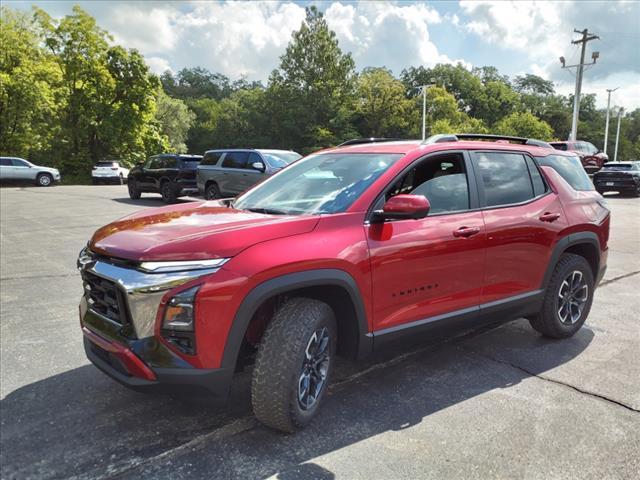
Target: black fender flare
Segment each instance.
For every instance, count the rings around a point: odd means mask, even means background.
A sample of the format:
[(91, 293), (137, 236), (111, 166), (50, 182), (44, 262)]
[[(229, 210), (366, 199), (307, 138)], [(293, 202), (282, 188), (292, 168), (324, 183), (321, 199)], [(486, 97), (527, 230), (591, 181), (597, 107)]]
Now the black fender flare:
[(550, 280), (556, 265), (563, 253), (572, 246), (580, 244), (589, 244), (596, 248), (596, 252), (598, 253), (596, 260), (596, 268), (594, 274), (594, 280), (598, 279), (597, 278), (600, 266), (600, 244), (598, 236), (593, 232), (577, 232), (566, 236), (559, 239), (554, 248), (544, 276), (541, 288), (545, 290)]
[(358, 356), (364, 356), (372, 350), (372, 343), (368, 333), (368, 323), (363, 301), (356, 283), (352, 276), (343, 270), (335, 269), (314, 269), (288, 274), (273, 278), (258, 285), (252, 289), (242, 302), (236, 313), (225, 344), (221, 367), (232, 372), (235, 368), (241, 346), (248, 326), (256, 311), (262, 303), (275, 295), (298, 289), (319, 286), (335, 286), (342, 287), (349, 295), (354, 307), (358, 327), (359, 341)]

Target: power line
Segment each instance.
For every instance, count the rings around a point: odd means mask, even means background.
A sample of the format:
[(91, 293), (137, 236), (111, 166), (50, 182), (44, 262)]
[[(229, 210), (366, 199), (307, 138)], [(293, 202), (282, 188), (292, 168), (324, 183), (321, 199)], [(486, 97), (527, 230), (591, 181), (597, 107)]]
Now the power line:
[(576, 68), (576, 81), (574, 99), (574, 104), (570, 140), (575, 141), (577, 140), (577, 127), (579, 115), (580, 99), (584, 67), (590, 65), (594, 65), (599, 57), (599, 52), (595, 51), (592, 54), (592, 62), (588, 64), (584, 64), (585, 58), (586, 44), (590, 41), (600, 38), (596, 35), (589, 33), (587, 28), (581, 31), (574, 29), (574, 32), (582, 35), (582, 38), (570, 42), (574, 45), (581, 45), (580, 63), (573, 65), (566, 65), (565, 57), (561, 56), (560, 60), (562, 64), (562, 68)]

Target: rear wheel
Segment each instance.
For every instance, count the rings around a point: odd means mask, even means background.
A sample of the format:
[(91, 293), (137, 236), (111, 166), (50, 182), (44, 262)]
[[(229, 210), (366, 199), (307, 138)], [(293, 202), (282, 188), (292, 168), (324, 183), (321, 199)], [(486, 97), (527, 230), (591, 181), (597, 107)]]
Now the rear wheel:
[(594, 280), (590, 265), (584, 257), (573, 254), (563, 254), (555, 268), (546, 290), (542, 308), (538, 315), (529, 319), (533, 328), (544, 335), (553, 338), (566, 338), (575, 334), (584, 323), (589, 313), (593, 298)]
[(134, 200), (140, 199), (141, 195), (141, 192), (137, 186), (136, 180), (132, 178), (128, 183), (128, 189), (129, 197), (132, 199), (136, 199)]
[(265, 425), (286, 432), (293, 432), (305, 426), (314, 418), (329, 382), (333, 365), (337, 340), (336, 327), (334, 314), (330, 306), (317, 300), (305, 298), (294, 298), (285, 303), (275, 315), (262, 337), (255, 364), (252, 381), (252, 403), (255, 416)]
[(46, 187), (50, 186), (53, 182), (53, 176), (47, 173), (39, 173), (36, 179), (36, 184), (39, 186)]
[(177, 190), (173, 184), (169, 181), (165, 181), (161, 186), (161, 193), (163, 201), (168, 204), (176, 202), (178, 196), (177, 194)]
[(204, 197), (207, 200), (214, 200), (220, 198), (221, 196), (219, 189), (216, 183), (210, 183), (206, 186), (205, 190)]

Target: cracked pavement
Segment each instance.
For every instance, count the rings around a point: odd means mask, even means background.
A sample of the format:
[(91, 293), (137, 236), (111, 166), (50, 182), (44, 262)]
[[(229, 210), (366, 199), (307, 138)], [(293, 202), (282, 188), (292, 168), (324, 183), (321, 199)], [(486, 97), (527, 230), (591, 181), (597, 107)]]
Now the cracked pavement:
[(521, 319), (497, 328), (468, 333), (454, 339), (433, 339), (427, 344), (390, 353), (359, 364), (341, 362), (318, 420), (298, 435), (286, 436), (261, 427), (250, 414), (249, 372), (238, 375), (227, 408), (213, 407), (204, 399), (184, 400), (139, 394), (121, 387), (88, 363), (83, 352), (76, 307), (82, 289), (74, 267), (77, 253), (95, 229), (111, 220), (144, 207), (163, 205), (152, 195), (131, 202), (122, 186), (46, 188), (0, 188), (0, 315), (0, 475), (3, 479), (24, 478), (318, 479), (513, 478), (540, 479), (568, 478), (623, 479), (640, 477), (640, 261), (640, 199), (607, 196), (613, 214), (608, 270), (584, 328), (573, 338), (559, 342), (541, 338)]

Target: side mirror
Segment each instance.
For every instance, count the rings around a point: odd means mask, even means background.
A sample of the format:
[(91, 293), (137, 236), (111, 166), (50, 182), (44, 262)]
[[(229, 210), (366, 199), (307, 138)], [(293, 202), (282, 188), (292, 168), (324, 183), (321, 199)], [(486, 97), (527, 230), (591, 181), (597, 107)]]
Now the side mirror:
[(417, 195), (401, 194), (393, 197), (384, 204), (382, 211), (377, 211), (375, 215), (382, 221), (394, 219), (396, 220), (405, 219), (420, 219), (426, 217), (430, 209), (429, 201), (423, 195)]
[(252, 168), (261, 172), (263, 172), (265, 171), (265, 167), (264, 163), (260, 162), (255, 162), (251, 164)]

